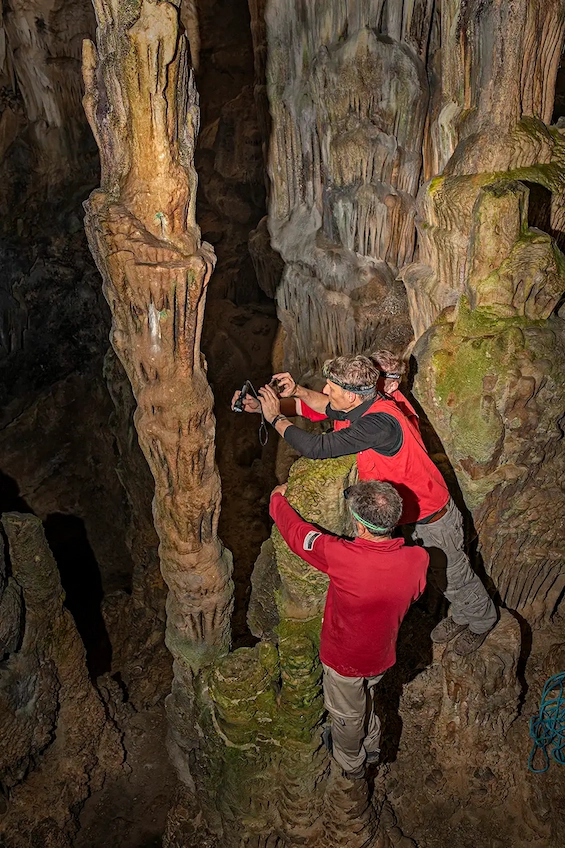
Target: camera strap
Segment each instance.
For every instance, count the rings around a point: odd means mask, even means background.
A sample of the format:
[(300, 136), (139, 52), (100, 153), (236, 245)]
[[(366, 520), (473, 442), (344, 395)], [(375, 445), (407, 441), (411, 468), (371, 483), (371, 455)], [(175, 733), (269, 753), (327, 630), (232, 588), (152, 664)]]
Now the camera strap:
[(261, 421), (258, 432), (259, 443), (262, 447), (266, 446), (268, 439), (268, 430), (262, 408), (260, 399), (251, 382), (247, 379), (248, 390), (252, 395), (260, 404), (260, 411)]

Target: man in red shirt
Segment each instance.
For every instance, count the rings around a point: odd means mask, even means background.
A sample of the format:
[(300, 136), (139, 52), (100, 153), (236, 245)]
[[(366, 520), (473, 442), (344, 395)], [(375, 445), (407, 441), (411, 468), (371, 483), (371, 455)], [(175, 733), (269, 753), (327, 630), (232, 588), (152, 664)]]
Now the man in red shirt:
[(331, 753), (349, 779), (363, 778), (366, 762), (377, 762), (379, 753), (380, 723), (372, 707), (367, 715), (365, 691), (369, 690), (371, 706), (374, 688), (384, 673), (396, 660), (396, 643), (400, 625), (412, 602), (420, 596), (424, 588), (429, 556), (422, 547), (406, 547), (402, 538), (392, 539), (392, 533), (402, 513), (402, 499), (391, 485), (377, 481), (362, 481), (344, 491), (355, 524), (356, 538), (352, 541), (324, 533), (301, 518), (285, 499), (286, 485), (277, 486), (271, 495), (270, 510), (273, 519), (290, 549), (308, 563), (329, 576), (329, 582), (320, 641), (320, 657), (324, 669), (323, 684), (325, 706), (331, 718)]
[(404, 505), (400, 523), (414, 526), (411, 537), (431, 551), (430, 582), (434, 582), (451, 604), (451, 614), (440, 622), (431, 633), (433, 642), (446, 643), (454, 639), (453, 651), (463, 656), (477, 650), (484, 642), (497, 620), (496, 608), (481, 581), (471, 567), (465, 551), (462, 517), (451, 497), (442, 475), (429, 456), (414, 418), (403, 410), (394, 399), (380, 392), (381, 375), (373, 362), (363, 355), (337, 357), (324, 365), (326, 384), (322, 393), (297, 385), (289, 373), (276, 374), (283, 403), (292, 405), (293, 412), (316, 421), (322, 416), (333, 421), (334, 431), (320, 435), (306, 432), (289, 421), (281, 410), (281, 400), (269, 385), (258, 391), (261, 407), (255, 399), (246, 398), (244, 408), (250, 412), (262, 409), (265, 418), (298, 453), (312, 459), (323, 459), (356, 453), (359, 477), (363, 480), (381, 480), (391, 483), (401, 495)]

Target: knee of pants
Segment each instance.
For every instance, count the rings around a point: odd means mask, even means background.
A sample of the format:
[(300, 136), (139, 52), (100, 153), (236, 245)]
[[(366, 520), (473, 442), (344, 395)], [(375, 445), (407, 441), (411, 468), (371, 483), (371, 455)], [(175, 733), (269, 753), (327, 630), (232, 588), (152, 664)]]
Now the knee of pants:
[(364, 717), (341, 716), (341, 715), (329, 712), (331, 718), (332, 738), (335, 746), (346, 752), (355, 756), (360, 751), (365, 734), (364, 729)]

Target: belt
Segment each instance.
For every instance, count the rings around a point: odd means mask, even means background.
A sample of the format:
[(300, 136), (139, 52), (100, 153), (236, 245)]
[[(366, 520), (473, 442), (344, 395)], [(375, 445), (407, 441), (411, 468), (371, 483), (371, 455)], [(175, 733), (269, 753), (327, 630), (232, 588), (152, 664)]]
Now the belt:
[(449, 501), (443, 508), (427, 517), (426, 518), (416, 522), (417, 525), (425, 525), (433, 523), (441, 519), (447, 513), (449, 505)]

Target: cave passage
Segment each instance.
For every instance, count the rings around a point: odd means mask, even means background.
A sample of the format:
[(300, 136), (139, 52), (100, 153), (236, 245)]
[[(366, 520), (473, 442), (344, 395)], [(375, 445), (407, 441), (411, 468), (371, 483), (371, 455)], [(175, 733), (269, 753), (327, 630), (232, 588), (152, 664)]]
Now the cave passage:
[(99, 567), (89, 542), (83, 521), (76, 516), (55, 513), (48, 516), (44, 523), (45, 534), (58, 566), (62, 584), (66, 594), (65, 605), (72, 615), (85, 647), (88, 671), (93, 680), (111, 669), (112, 648), (101, 612), (101, 603), (103, 596), (101, 577)]
[(18, 485), (14, 479), (0, 471), (0, 515), (6, 512), (12, 512), (29, 513), (33, 511), (26, 502), (20, 495)]

